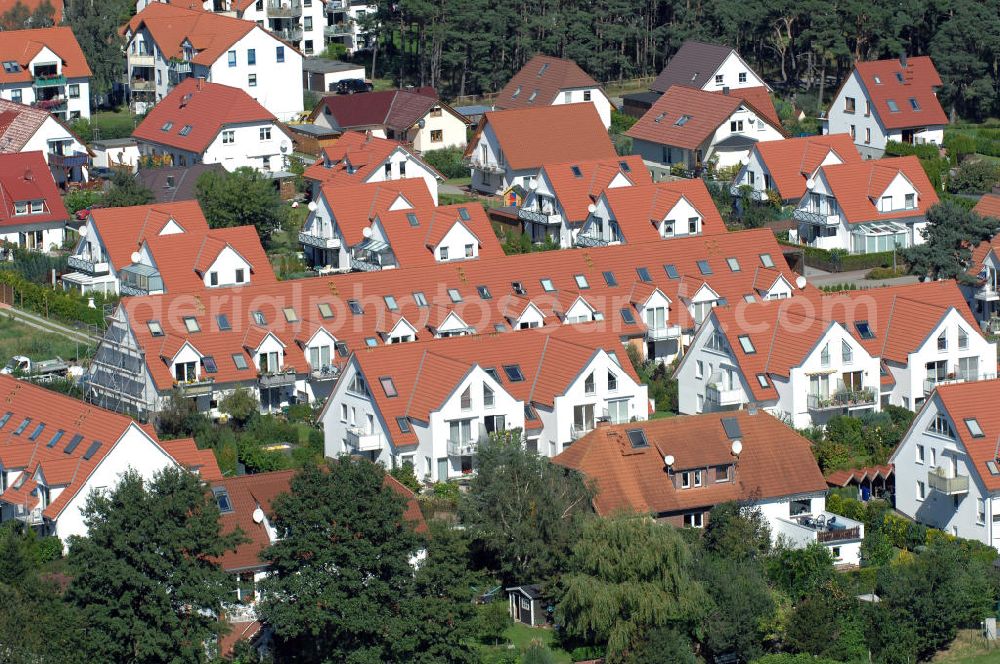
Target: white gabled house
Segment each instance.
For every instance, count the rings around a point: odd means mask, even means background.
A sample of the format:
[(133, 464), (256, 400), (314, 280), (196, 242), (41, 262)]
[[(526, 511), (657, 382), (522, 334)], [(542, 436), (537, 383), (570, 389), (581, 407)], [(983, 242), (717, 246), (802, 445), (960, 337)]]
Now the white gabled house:
[(748, 159), (736, 175), (730, 189), (732, 195), (739, 199), (747, 190), (751, 200), (767, 201), (776, 196), (784, 204), (797, 204), (813, 183), (819, 169), (824, 166), (861, 162), (861, 158), (848, 134), (832, 134), (821, 136), (808, 136), (760, 142), (751, 149)]
[(510, 80), (494, 99), (494, 109), (499, 110), (585, 102), (593, 104), (606, 128), (610, 128), (612, 104), (610, 99), (598, 83), (571, 60), (539, 54), (530, 59)]
[(62, 121), (69, 121), (90, 117), (90, 78), (92, 73), (71, 28), (67, 26), (5, 31), (0, 44), (0, 98), (42, 109)]

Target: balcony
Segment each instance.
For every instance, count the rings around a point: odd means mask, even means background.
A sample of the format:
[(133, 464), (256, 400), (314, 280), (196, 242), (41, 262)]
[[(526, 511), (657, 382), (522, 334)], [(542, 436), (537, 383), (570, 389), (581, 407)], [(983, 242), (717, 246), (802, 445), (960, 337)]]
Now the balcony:
[(737, 406), (742, 404), (747, 401), (745, 394), (742, 387), (727, 388), (714, 384), (709, 384), (706, 389), (706, 401), (710, 402), (718, 406), (723, 407)]
[(122, 295), (141, 296), (160, 293), (164, 291), (163, 281), (159, 272), (151, 266), (143, 264), (133, 264), (122, 269), (119, 274), (120, 279), (119, 290)]
[(474, 440), (455, 440), (449, 439), (447, 443), (447, 451), (449, 456), (455, 456), (459, 457), (466, 456), (472, 456), (476, 454), (478, 447), (478, 442)]
[(571, 441), (575, 441), (587, 435), (594, 429), (593, 425), (588, 426), (584, 425), (573, 424), (571, 427), (570, 437)]
[(986, 284), (975, 291), (974, 298), (977, 300), (989, 302), (1000, 301), (1000, 293), (993, 284)]
[(311, 370), (310, 375), (310, 380), (323, 381), (336, 380), (339, 376), (341, 372), (340, 367), (331, 365)]
[(819, 212), (802, 209), (796, 209), (793, 213), (793, 218), (799, 221), (816, 225), (823, 226), (838, 225), (840, 221), (839, 214), (823, 214)]
[(292, 369), (276, 372), (262, 372), (258, 377), (258, 383), (260, 388), (264, 389), (290, 386), (294, 385), (297, 377), (296, 371)]
[(95, 261), (85, 256), (79, 255), (68, 256), (67, 263), (69, 267), (76, 271), (92, 276), (102, 276), (109, 274), (109, 264), (105, 261), (101, 262)]
[(352, 257), (350, 261), (351, 269), (366, 272), (382, 271), (382, 266), (370, 259), (365, 259)]
[(968, 493), (969, 489), (969, 477), (966, 475), (960, 475), (948, 476), (945, 470), (940, 468), (936, 468), (928, 471), (928, 485), (931, 489), (948, 496), (963, 495)]
[(816, 541), (823, 544), (830, 544), (847, 541), (863, 539), (863, 523), (846, 517), (826, 512), (818, 514), (804, 514), (792, 517), (787, 520), (782, 519), (777, 530), (778, 534), (785, 535), (791, 540), (806, 545), (810, 541)]
[(559, 225), (561, 220), (558, 216), (550, 214), (519, 208), (517, 212), (518, 218), (529, 222), (545, 225)]
[(928, 378), (923, 381), (923, 390), (925, 396), (930, 394), (937, 386), (976, 381), (993, 379), (997, 375), (990, 373), (967, 373), (959, 372), (950, 377), (942, 378)]
[(668, 325), (658, 328), (647, 328), (646, 333), (646, 339), (649, 341), (657, 341), (677, 338), (681, 336), (681, 329), (679, 325)]
[(67, 83), (66, 77), (62, 75), (56, 75), (36, 75), (33, 81), (33, 87), (38, 88), (61, 87), (66, 85)]
[(31, 104), (34, 107), (50, 112), (66, 108), (67, 98), (61, 95), (45, 99), (39, 99)]
[(575, 242), (575, 246), (580, 247), (601, 247), (609, 245), (609, 241), (599, 236), (581, 233), (577, 235)]
[(349, 427), (347, 431), (346, 440), (348, 446), (358, 451), (378, 451), (383, 449), (383, 439), (381, 434), (377, 433), (371, 433), (365, 432), (361, 427)]
[(24, 505), (17, 505), (17, 509), (15, 514), (15, 518), (30, 526), (41, 525), (44, 520), (42, 507), (36, 507), (30, 510), (25, 509)]
[(175, 60), (169, 62), (169, 69), (171, 74), (190, 74), (192, 70), (190, 62)]
[(345, 22), (336, 24), (324, 26), (324, 34), (329, 37), (335, 37), (354, 34), (354, 26), (353, 22)]
[(300, 0), (286, 0), (281, 2), (273, 1), (267, 3), (266, 8), (266, 13), (269, 18), (297, 18), (301, 17), (303, 12)]
[(150, 53), (130, 53), (127, 58), (127, 62), (130, 69), (133, 67), (155, 67), (155, 56)]
[(82, 167), (87, 166), (90, 162), (89, 154), (77, 152), (71, 155), (62, 154), (53, 152), (47, 152), (47, 162), (50, 167), (61, 167), (65, 168)]
[(311, 234), (304, 232), (300, 232), (298, 236), (299, 242), (304, 245), (325, 249), (339, 249), (341, 246), (341, 239), (332, 237), (327, 238)]
[(488, 173), (503, 174), (505, 171), (504, 167), (492, 162), (482, 160), (478, 158), (473, 158), (468, 162), (471, 168)]
[(730, 188), (730, 194), (735, 197), (741, 197), (746, 195), (750, 200), (763, 202), (769, 200), (768, 195), (766, 190), (759, 190), (752, 188), (752, 185), (746, 184), (739, 185), (733, 184)]
[(327, 13), (333, 13), (339, 11), (345, 11), (347, 8), (347, 4), (346, 0), (328, 0), (326, 4), (326, 9)]
[(854, 408), (874, 405), (876, 401), (876, 392), (870, 388), (863, 388), (858, 390), (852, 390), (848, 389), (840, 390), (831, 395), (825, 395), (809, 394), (807, 400), (807, 408), (811, 411), (821, 411), (848, 408)]
[(299, 27), (293, 27), (289, 28), (275, 29), (271, 32), (278, 38), (288, 42), (297, 42), (302, 40), (303, 36), (303, 29)]
[(214, 378), (202, 378), (189, 381), (179, 381), (174, 384), (182, 396), (191, 397), (210, 395), (214, 390)]
[(156, 88), (155, 81), (151, 80), (134, 79), (129, 82), (129, 89), (133, 92), (153, 92)]

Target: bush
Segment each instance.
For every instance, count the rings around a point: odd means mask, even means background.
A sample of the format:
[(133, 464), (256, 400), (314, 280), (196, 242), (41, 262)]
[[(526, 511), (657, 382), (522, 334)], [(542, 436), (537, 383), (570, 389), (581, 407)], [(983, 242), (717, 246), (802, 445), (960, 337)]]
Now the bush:
[(13, 305), (20, 308), (51, 317), (72, 325), (80, 323), (91, 325), (102, 325), (104, 321), (103, 304), (107, 302), (113, 302), (114, 298), (96, 294), (91, 295), (96, 303), (94, 308), (88, 307), (88, 298), (71, 291), (60, 291), (28, 281), (24, 277), (9, 269), (0, 269), (0, 283), (12, 287), (14, 291)]
[(419, 493), (422, 489), (422, 485), (416, 476), (414, 464), (410, 461), (406, 461), (399, 466), (392, 468), (390, 473), (395, 479), (415, 493)]
[(422, 154), (423, 160), (440, 172), (448, 179), (466, 178), (470, 177), (470, 167), (463, 162), (463, 150), (457, 147), (427, 151)]
[(75, 215), (80, 209), (88, 209), (102, 200), (103, 196), (101, 192), (90, 190), (78, 189), (80, 190), (70, 191), (64, 198), (64, 203), (70, 215)]
[(638, 119), (617, 110), (612, 110), (611, 115), (611, 124), (610, 131), (612, 135), (619, 134), (623, 134), (637, 122)]
[(989, 192), (1000, 177), (1000, 168), (985, 159), (967, 159), (959, 167), (948, 183), (948, 191), (952, 193), (978, 193)]
[(872, 269), (866, 274), (865, 278), (869, 280), (877, 280), (890, 279), (904, 276), (908, 273), (908, 269), (902, 266), (898, 266), (894, 269), (890, 267), (877, 267)]
[(457, 501), (460, 493), (458, 484), (450, 482), (438, 482), (433, 485), (433, 495), (436, 497)]
[(38, 565), (43, 565), (49, 562), (57, 560), (62, 557), (63, 549), (63, 544), (59, 537), (55, 536), (47, 536), (39, 539), (35, 548), (35, 558)]

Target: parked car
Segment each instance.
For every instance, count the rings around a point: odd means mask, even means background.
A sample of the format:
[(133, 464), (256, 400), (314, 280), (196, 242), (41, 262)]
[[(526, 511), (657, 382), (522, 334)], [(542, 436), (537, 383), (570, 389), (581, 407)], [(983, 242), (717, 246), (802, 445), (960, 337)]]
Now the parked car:
[(373, 84), (362, 79), (345, 79), (337, 82), (335, 90), (336, 94), (350, 94), (368, 92), (373, 91)]

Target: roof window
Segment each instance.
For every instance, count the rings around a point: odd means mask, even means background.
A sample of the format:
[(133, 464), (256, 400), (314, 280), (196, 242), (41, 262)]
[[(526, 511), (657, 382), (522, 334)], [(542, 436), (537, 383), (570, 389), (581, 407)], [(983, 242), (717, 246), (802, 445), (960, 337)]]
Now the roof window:
[(458, 290), (454, 288), (450, 288), (447, 292), (451, 301), (454, 303), (459, 303), (463, 301), (461, 294)]
[(613, 272), (609, 271), (603, 271), (602, 275), (607, 286), (614, 287), (618, 285), (616, 278)]
[(686, 114), (681, 116), (675, 121), (674, 125), (678, 127), (683, 127), (691, 118), (691, 116)]
[(861, 339), (866, 340), (873, 339), (875, 335), (867, 320), (863, 320), (859, 321), (855, 321), (854, 325)]
[(640, 280), (644, 282), (651, 282), (652, 280), (649, 272), (646, 267), (637, 267), (636, 269), (637, 275)]
[(966, 418), (964, 421), (971, 435), (976, 438), (984, 437), (984, 433), (981, 428), (977, 419), (975, 418)]
[(353, 315), (363, 315), (363, 310), (360, 304), (357, 300), (349, 299), (347, 303), (350, 310)]
[(151, 320), (147, 322), (147, 326), (149, 330), (151, 336), (156, 337), (165, 336), (161, 324), (157, 320)]
[(326, 319), (333, 318), (333, 314), (332, 309), (329, 303), (322, 302), (317, 305), (321, 318)]
[(94, 440), (91, 444), (86, 451), (83, 456), (83, 460), (89, 460), (95, 455), (102, 445), (102, 441), (98, 441)]
[(188, 136), (192, 130), (192, 125), (184, 125), (178, 132), (180, 136)]
[(213, 487), (213, 493), (217, 503), (220, 512), (224, 514), (234, 512), (233, 507), (227, 490), (223, 487)]
[(757, 352), (754, 346), (752, 341), (748, 335), (740, 335), (738, 338), (740, 344), (743, 350), (746, 354), (753, 354)]
[(887, 99), (886, 102), (891, 113), (900, 112), (897, 103), (892, 99)]
[(509, 365), (503, 365), (503, 369), (507, 377), (510, 382), (521, 382), (525, 379), (519, 365), (515, 364), (511, 364)]
[(76, 433), (63, 450), (65, 454), (70, 454), (78, 447), (79, 443), (83, 440), (84, 436), (82, 434)]
[(379, 379), (385, 395), (390, 398), (397, 397), (398, 393), (395, 387), (392, 377), (388, 376), (384, 376)]
[(226, 314), (218, 314), (216, 318), (217, 320), (217, 326), (219, 331), (226, 331), (231, 330), (231, 325), (229, 320)]
[(192, 316), (188, 316), (183, 318), (186, 330), (190, 333), (200, 332), (200, 326), (196, 318)]
[(295, 310), (291, 307), (283, 308), (283, 314), (287, 322), (292, 323), (298, 322), (299, 319)]
[(701, 274), (704, 275), (709, 275), (713, 274), (713, 271), (707, 260), (698, 260), (697, 265)]
[(249, 367), (245, 356), (237, 353), (231, 356), (233, 360), (235, 367), (239, 370), (245, 370)]
[(642, 429), (630, 429), (626, 431), (630, 445), (632, 449), (639, 449), (648, 448), (649, 445), (644, 432)]
[(625, 323), (630, 325), (635, 324), (636, 321), (633, 313), (630, 308), (624, 307), (620, 311), (622, 318)]

